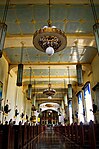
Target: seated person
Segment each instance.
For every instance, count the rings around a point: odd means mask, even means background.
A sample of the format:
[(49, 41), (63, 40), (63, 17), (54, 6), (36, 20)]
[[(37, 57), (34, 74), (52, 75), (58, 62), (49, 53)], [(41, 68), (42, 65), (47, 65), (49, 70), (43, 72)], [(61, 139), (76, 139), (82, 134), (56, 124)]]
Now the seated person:
[(93, 113), (96, 113), (97, 109), (97, 105), (93, 103)]
[(97, 109), (97, 105), (94, 103), (94, 99), (93, 102), (93, 110), (91, 108), (90, 111), (92, 111), (94, 113), (96, 113)]

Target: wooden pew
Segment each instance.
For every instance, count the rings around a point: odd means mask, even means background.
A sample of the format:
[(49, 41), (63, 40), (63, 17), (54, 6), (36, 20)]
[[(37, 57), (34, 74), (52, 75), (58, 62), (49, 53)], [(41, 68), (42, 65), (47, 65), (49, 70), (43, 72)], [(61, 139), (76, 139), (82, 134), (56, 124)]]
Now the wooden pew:
[(7, 149), (8, 143), (8, 126), (6, 125), (0, 125), (0, 149)]
[(12, 124), (11, 123), (8, 127), (8, 149), (14, 149), (14, 128)]
[(75, 124), (74, 122), (74, 128), (73, 126), (75, 137), (74, 141), (75, 141), (78, 145), (80, 141), (79, 140), (80, 138), (79, 127), (76, 122)]
[(95, 130), (95, 126), (93, 122), (94, 121), (90, 121), (89, 126), (89, 137), (90, 149), (96, 149), (96, 139)]
[(99, 124), (94, 124), (95, 133), (96, 143), (96, 147), (99, 148)]
[(21, 125), (21, 123), (18, 125), (0, 125), (0, 149), (32, 149), (33, 147), (33, 143), (32, 143), (34, 138), (38, 135), (44, 130), (45, 130), (45, 127), (39, 126), (33, 126), (25, 125)]
[(90, 125), (83, 125), (82, 121), (79, 126), (78, 124), (77, 126), (77, 123), (71, 124), (73, 125), (61, 126), (55, 126), (54, 130), (57, 131), (59, 130), (60, 133), (64, 135), (70, 140), (81, 146), (84, 149), (96, 149), (96, 147), (99, 148), (99, 124), (94, 124), (91, 120), (89, 124)]

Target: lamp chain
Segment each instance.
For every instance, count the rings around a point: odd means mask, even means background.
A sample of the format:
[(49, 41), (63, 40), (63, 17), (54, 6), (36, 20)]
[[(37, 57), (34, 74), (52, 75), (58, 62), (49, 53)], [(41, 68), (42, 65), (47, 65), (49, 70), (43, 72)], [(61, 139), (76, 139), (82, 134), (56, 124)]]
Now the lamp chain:
[(24, 44), (25, 43), (21, 42), (22, 45), (21, 50), (21, 55), (20, 62), (22, 65), (23, 56), (23, 52)]
[(67, 67), (68, 71), (68, 75), (69, 83), (70, 85), (70, 74), (69, 67)]
[(48, 26), (51, 27), (51, 22), (50, 18), (51, 14), (50, 7), (50, 0), (49, 1), (49, 15)]
[(91, 4), (92, 11), (94, 18), (95, 23), (98, 23), (98, 20), (95, 7), (93, 0), (90, 0), (90, 4)]
[(64, 93), (66, 93), (66, 82), (64, 78)]
[(36, 83), (34, 79), (34, 81), (34, 96), (35, 94), (35, 85)]
[(29, 66), (30, 70), (30, 83), (31, 85), (31, 80), (32, 68), (30, 67)]
[(49, 85), (50, 83), (50, 65), (49, 67)]
[(78, 50), (78, 41), (76, 41), (74, 42), (77, 54), (77, 61), (79, 64), (80, 58), (80, 56)]

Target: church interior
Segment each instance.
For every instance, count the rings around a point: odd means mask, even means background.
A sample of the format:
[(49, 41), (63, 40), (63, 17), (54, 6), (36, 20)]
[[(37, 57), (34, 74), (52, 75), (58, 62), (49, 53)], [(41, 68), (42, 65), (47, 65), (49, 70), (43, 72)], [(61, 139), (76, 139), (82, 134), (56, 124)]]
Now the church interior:
[[(19, 149), (23, 148), (34, 149), (43, 149), (47, 148), (58, 149), (69, 149), (74, 147), (76, 149), (99, 149), (99, 139), (98, 135), (99, 131), (99, 70), (98, 66), (99, 62), (99, 0), (78, 0), (80, 1), (72, 0), (30, 0), (0, 0), (0, 135), (1, 149)], [(63, 142), (63, 146), (59, 145), (60, 140)], [(57, 142), (55, 145), (55, 139), (57, 133)], [(37, 141), (43, 139), (43, 143)], [(46, 141), (48, 146), (44, 146)], [(59, 134), (63, 137), (61, 139)], [(3, 142), (7, 139), (6, 143)]]

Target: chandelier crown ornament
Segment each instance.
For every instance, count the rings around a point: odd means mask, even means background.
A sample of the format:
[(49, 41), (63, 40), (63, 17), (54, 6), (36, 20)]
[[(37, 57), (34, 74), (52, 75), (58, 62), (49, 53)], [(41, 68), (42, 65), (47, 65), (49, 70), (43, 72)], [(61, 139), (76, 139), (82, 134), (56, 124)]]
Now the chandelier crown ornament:
[(50, 75), (50, 66), (49, 68), (49, 80), (48, 89), (46, 89), (43, 91), (43, 95), (44, 93), (47, 97), (48, 95), (48, 99), (52, 99), (52, 96), (54, 96), (56, 92), (55, 90), (51, 88)]
[(38, 30), (34, 33), (33, 40), (34, 47), (39, 50), (46, 53), (50, 56), (57, 52), (61, 51), (62, 50), (66, 47), (67, 43), (67, 39), (64, 32), (54, 26), (51, 26), (50, 13), (50, 0), (49, 1), (49, 13), (48, 26), (44, 26), (44, 27)]

